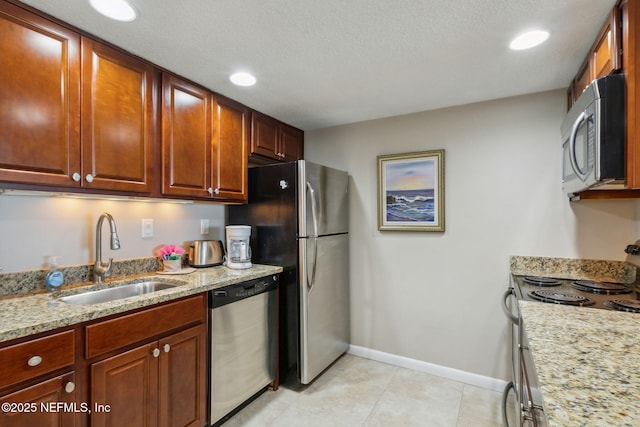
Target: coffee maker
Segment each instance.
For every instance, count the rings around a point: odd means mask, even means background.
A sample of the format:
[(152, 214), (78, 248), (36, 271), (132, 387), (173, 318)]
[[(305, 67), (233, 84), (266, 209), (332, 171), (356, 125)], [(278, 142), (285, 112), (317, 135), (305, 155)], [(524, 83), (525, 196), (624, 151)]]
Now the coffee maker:
[(226, 244), (227, 242), (226, 266), (233, 269), (244, 269), (252, 267), (251, 258), (251, 250), (250, 245), (251, 227), (247, 225), (233, 225), (231, 226), (226, 226)]

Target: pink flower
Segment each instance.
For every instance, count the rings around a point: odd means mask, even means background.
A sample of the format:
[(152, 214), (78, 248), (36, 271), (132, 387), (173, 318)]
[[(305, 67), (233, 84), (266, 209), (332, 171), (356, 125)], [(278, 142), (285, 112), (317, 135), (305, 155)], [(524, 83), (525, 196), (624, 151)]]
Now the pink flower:
[(170, 245), (165, 245), (162, 247), (156, 252), (159, 257), (165, 259), (165, 256), (177, 255), (181, 255), (185, 252), (183, 248), (180, 246), (169, 244)]

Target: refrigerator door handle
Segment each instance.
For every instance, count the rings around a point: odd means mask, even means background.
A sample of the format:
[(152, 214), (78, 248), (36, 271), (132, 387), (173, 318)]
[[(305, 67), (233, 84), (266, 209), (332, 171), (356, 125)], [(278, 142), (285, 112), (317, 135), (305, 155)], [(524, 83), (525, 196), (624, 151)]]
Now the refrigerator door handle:
[(314, 234), (313, 236), (314, 247), (313, 262), (311, 270), (311, 279), (309, 282), (309, 277), (307, 274), (307, 287), (310, 292), (315, 281), (316, 268), (317, 260), (317, 247), (318, 227), (317, 206), (316, 201), (315, 192), (310, 183), (311, 182), (306, 181), (306, 187), (310, 196), (311, 201), (311, 205), (313, 226), (313, 230)]
[(317, 244), (318, 246), (317, 238), (313, 238), (314, 250), (313, 260), (313, 264), (311, 268), (311, 279), (309, 282), (309, 275), (307, 275), (307, 287), (309, 292), (311, 291), (315, 282), (316, 269), (317, 261)]
[(318, 220), (317, 205), (316, 201), (315, 192), (311, 185), (309, 181), (307, 181), (306, 184), (307, 191), (310, 196), (313, 226), (313, 237), (318, 237)]

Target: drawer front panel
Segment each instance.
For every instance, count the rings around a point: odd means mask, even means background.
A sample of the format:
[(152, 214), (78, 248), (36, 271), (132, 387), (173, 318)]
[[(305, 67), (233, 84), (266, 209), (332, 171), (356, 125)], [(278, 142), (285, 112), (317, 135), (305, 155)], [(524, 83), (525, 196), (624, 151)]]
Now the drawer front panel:
[(182, 327), (187, 325), (206, 322), (206, 303), (205, 294), (197, 296), (120, 317), (91, 325), (86, 327), (86, 357), (91, 358)]
[(70, 330), (14, 345), (0, 349), (0, 388), (18, 383), (74, 364), (74, 331)]

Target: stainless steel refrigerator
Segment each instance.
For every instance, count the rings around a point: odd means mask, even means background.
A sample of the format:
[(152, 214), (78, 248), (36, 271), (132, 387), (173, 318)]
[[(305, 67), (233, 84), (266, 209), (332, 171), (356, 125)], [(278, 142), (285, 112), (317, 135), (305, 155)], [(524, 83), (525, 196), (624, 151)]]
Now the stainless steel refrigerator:
[(251, 235), (252, 263), (281, 265), (284, 270), (281, 276), (279, 300), (279, 374), (281, 384), (293, 386), (308, 384), (348, 349), (350, 341), (348, 217), (348, 173), (301, 160), (292, 162), (249, 168), (249, 201), (247, 205), (228, 206), (228, 223), (232, 225), (246, 224), (252, 226)]

